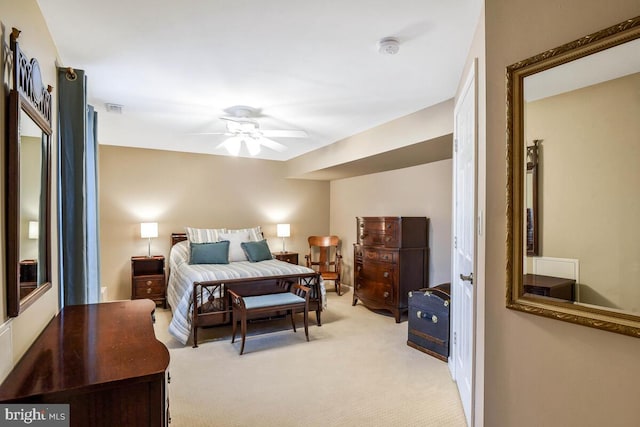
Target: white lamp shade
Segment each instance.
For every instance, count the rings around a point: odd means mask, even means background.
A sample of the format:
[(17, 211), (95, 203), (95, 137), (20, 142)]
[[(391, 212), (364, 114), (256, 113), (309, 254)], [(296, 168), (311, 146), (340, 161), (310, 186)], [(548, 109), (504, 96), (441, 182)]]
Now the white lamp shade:
[(145, 223), (141, 223), (141, 237), (144, 238), (154, 238), (158, 237), (158, 223), (156, 222), (149, 222)]
[(277, 237), (290, 237), (290, 224), (277, 224)]
[(39, 222), (37, 221), (29, 221), (28, 226), (28, 238), (31, 239), (38, 239), (39, 235)]

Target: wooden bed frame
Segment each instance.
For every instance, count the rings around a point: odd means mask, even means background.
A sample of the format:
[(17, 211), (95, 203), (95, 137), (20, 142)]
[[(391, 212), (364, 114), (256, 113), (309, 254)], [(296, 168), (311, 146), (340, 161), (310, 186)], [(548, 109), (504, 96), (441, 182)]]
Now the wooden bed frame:
[[(197, 336), (199, 327), (213, 326), (230, 324), (232, 320), (232, 308), (228, 290), (232, 290), (237, 294), (243, 296), (263, 295), (272, 293), (289, 292), (290, 287), (294, 284), (304, 285), (312, 289), (311, 296), (309, 300), (309, 311), (315, 311), (317, 325), (321, 326), (322, 301), (320, 291), (320, 273), (312, 272), (298, 274), (221, 280), (197, 282), (193, 282), (193, 297), (191, 326), (193, 333), (193, 348), (199, 347)], [(171, 246), (188, 239), (185, 233), (171, 233)], [(284, 315), (284, 312), (268, 313), (272, 316)], [(215, 290), (219, 291), (219, 297), (215, 296)]]

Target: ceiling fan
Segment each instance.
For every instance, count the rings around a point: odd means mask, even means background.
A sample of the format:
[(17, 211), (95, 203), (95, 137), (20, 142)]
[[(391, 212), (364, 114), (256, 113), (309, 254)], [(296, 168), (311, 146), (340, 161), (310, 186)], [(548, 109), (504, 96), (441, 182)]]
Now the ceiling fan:
[(228, 138), (215, 148), (225, 147), (231, 155), (237, 156), (241, 149), (243, 143), (244, 143), (250, 155), (257, 155), (260, 151), (262, 145), (275, 151), (282, 152), (286, 150), (287, 146), (268, 138), (304, 138), (308, 137), (307, 133), (302, 130), (269, 130), (261, 129), (259, 122), (255, 119), (259, 114), (259, 110), (255, 108), (247, 106), (234, 106), (223, 110), (230, 115), (220, 118), (226, 122), (227, 131), (223, 133), (206, 133), (209, 134), (216, 134), (228, 136)]

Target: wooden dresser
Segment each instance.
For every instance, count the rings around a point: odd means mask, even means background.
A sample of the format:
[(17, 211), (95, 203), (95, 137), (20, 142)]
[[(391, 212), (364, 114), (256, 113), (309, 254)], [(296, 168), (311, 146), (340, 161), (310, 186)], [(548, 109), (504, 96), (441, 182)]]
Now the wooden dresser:
[(408, 310), (408, 291), (428, 287), (428, 217), (357, 217), (357, 242), (354, 246), (354, 282), (353, 305), (355, 306), (359, 300), (369, 308), (390, 310), (394, 315), (396, 322), (399, 323), (403, 312)]
[(0, 386), (0, 402), (11, 403), (62, 403), (69, 404), (71, 426), (165, 426), (168, 422), (168, 400), (166, 386), (169, 355), (167, 348), (155, 338), (152, 321), (155, 304), (150, 300), (135, 300), (85, 305), (67, 306), (50, 322)]

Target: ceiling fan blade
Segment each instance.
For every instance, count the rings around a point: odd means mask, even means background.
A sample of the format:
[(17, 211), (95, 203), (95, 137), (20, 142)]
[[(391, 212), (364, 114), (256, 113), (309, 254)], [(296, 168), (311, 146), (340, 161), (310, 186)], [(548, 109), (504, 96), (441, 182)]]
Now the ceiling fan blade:
[(258, 141), (263, 145), (266, 147), (279, 152), (283, 152), (287, 150), (287, 147), (284, 145), (270, 139), (263, 137), (261, 137)]
[(247, 124), (251, 124), (258, 128), (258, 122), (255, 120), (251, 118), (243, 117), (231, 117), (223, 116), (225, 117), (220, 117), (221, 120), (225, 120), (229, 123)]
[(238, 117), (220, 117), (221, 120), (223, 120), (231, 122), (244, 122), (246, 119)]
[(232, 136), (234, 135), (228, 132), (201, 132), (199, 133), (190, 133), (187, 135), (221, 135)]
[(261, 132), (264, 136), (272, 138), (279, 138), (277, 137), (283, 138), (287, 137), (300, 138), (307, 138), (308, 134), (302, 130), (261, 130)]

